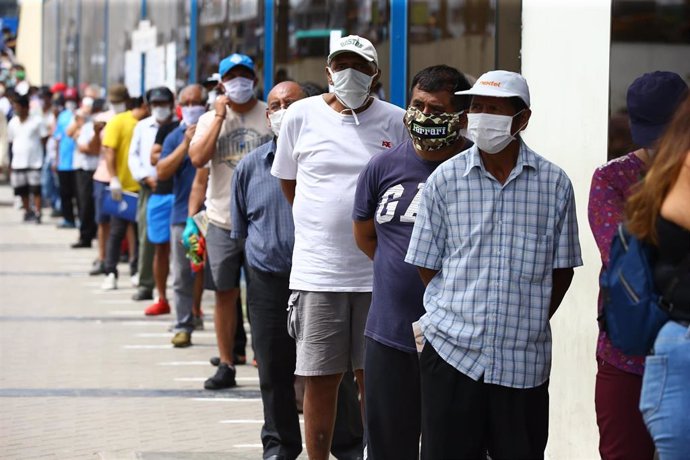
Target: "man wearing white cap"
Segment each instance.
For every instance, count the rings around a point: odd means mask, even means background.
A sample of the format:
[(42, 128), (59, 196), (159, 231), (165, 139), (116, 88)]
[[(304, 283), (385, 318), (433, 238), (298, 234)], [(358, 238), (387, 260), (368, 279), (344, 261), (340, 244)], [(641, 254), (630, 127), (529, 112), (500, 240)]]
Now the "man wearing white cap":
[(306, 446), (309, 459), (328, 459), (333, 432), (339, 383), (348, 368), (353, 369), (363, 395), (363, 370), (364, 328), (371, 299), (373, 270), (371, 261), (356, 247), (350, 219), (358, 175), (373, 155), (403, 143), (407, 136), (403, 122), (404, 110), (371, 97), (370, 90), (380, 77), (376, 50), (370, 41), (357, 36), (348, 36), (340, 39), (328, 56), (326, 75), (335, 92), (295, 101), (284, 115), (271, 173), (280, 179), (284, 194), (293, 205), (295, 240), (289, 286), (292, 291), (289, 303), (288, 329), (297, 346), (296, 375), (306, 376), (304, 405)]
[(572, 280), (573, 268), (582, 264), (572, 185), (563, 171), (531, 150), (519, 136), (531, 117), (528, 84), (520, 74), (494, 70), (481, 76), (470, 90), (455, 93), (473, 96), (468, 115), (468, 138), (476, 144), (464, 154), (444, 162), (427, 180), (405, 261), (417, 266), (426, 288), (424, 303), (426, 313), (420, 321), (426, 342), (419, 361), (422, 378), (422, 456), (426, 458), (484, 458), (486, 451), (493, 458), (543, 458), (548, 435), (548, 385), (551, 361), (551, 334), (549, 321), (560, 304)]

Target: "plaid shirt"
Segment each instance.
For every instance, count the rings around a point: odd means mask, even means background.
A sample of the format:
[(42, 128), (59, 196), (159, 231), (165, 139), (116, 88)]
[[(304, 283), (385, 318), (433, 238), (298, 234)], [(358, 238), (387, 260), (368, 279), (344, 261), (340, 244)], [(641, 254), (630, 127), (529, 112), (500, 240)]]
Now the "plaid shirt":
[(570, 180), (562, 170), (538, 155), (521, 142), (517, 163), (505, 183), (501, 184), (485, 169), (476, 146), (445, 162), (427, 180), (405, 262), (439, 271), (427, 287), (424, 297), (425, 313), (420, 322), (426, 338), (442, 358), (461, 372), (477, 381), (483, 377), (485, 382), (515, 388), (531, 388), (543, 384), (549, 377), (551, 361), (551, 336), (549, 317), (553, 269), (574, 267), (582, 264), (573, 192)]

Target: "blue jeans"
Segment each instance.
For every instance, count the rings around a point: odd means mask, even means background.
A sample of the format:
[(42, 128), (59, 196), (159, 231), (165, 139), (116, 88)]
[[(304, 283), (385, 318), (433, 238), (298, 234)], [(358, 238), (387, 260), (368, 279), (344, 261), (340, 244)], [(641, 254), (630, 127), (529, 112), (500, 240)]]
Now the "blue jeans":
[(674, 460), (687, 459), (690, 442), (690, 328), (670, 320), (661, 330), (655, 342), (655, 355), (649, 356), (646, 360), (640, 404), (640, 410), (658, 451), (660, 460)]
[(57, 175), (52, 169), (52, 161), (46, 159), (42, 167), (41, 183), (42, 197), (43, 203), (52, 206), (50, 207), (59, 212), (61, 208), (60, 203), (59, 185)]

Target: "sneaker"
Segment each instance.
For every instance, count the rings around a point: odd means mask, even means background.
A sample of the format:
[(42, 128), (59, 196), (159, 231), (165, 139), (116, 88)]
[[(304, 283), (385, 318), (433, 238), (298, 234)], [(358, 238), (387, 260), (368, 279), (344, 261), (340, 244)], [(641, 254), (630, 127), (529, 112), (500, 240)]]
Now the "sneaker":
[(35, 220), (35, 216), (34, 212), (30, 210), (25, 212), (23, 218), (23, 222), (30, 222)]
[(74, 243), (70, 246), (70, 247), (74, 249), (83, 248), (91, 248), (91, 246), (92, 246), (90, 241), (81, 241), (81, 240)]
[(168, 302), (164, 299), (159, 298), (157, 302), (154, 303), (145, 309), (144, 312), (146, 316), (154, 316), (166, 314), (170, 314), (170, 307)]
[(234, 366), (231, 366), (225, 363), (220, 363), (215, 375), (206, 380), (203, 387), (208, 390), (216, 390), (235, 387), (236, 383), (235, 377), (236, 373)]
[(113, 290), (117, 289), (117, 278), (114, 272), (109, 274), (107, 274), (101, 286), (101, 289), (106, 290)]
[(39, 213), (35, 215), (35, 223), (38, 225), (40, 225), (42, 221), (42, 215)]
[(130, 278), (131, 286), (134, 287), (138, 287), (139, 285), (139, 275), (138, 273), (134, 273)]
[(195, 316), (193, 319), (193, 324), (194, 330), (199, 331), (204, 330), (204, 325), (203, 318), (199, 316)]
[(62, 217), (62, 212), (56, 209), (53, 209), (50, 214), (51, 219), (52, 218), (55, 218)]
[(97, 260), (93, 263), (91, 271), (89, 273), (90, 276), (96, 276), (107, 273), (105, 271), (105, 265), (103, 261)]
[(144, 288), (139, 288), (136, 293), (132, 296), (132, 300), (136, 301), (147, 300), (151, 300), (153, 299), (153, 295), (152, 290)]
[(171, 342), (175, 348), (183, 348), (188, 347), (192, 345), (191, 340), (191, 333), (184, 331), (180, 331), (176, 333), (172, 339)]

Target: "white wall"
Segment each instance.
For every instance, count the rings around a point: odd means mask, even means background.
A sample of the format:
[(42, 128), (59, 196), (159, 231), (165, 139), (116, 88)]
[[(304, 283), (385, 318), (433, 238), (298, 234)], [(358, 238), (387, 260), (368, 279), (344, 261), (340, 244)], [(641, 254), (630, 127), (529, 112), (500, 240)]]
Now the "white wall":
[(586, 210), (591, 176), (595, 167), (605, 162), (607, 142), (611, 3), (607, 0), (523, 0), (522, 70), (530, 87), (533, 114), (524, 138), (533, 149), (564, 169), (572, 180), (575, 190), (581, 244), (585, 266), (577, 269), (572, 286), (552, 323), (554, 346), (550, 390), (550, 432), (547, 459), (598, 459), (598, 434), (594, 409), (595, 345), (597, 333), (596, 319), (597, 279), (600, 263), (598, 253), (589, 229)]

